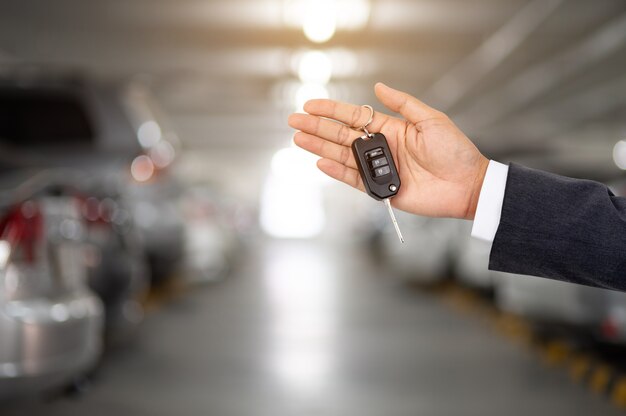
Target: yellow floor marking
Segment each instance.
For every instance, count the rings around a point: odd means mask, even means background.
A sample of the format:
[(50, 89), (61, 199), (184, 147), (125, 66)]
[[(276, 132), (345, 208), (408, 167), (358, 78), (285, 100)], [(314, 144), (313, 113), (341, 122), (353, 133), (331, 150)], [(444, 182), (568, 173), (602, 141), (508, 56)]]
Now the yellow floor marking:
[(589, 357), (582, 355), (577, 355), (572, 358), (570, 367), (569, 372), (571, 378), (576, 382), (580, 382), (583, 378), (588, 372), (591, 366), (591, 360)]
[(617, 381), (612, 393), (611, 398), (616, 405), (622, 409), (626, 408), (626, 378), (622, 377)]
[(546, 344), (542, 350), (542, 357), (545, 363), (549, 365), (554, 366), (559, 365), (565, 363), (568, 358), (571, 354), (571, 349), (566, 343), (557, 340), (553, 340)]
[[(584, 353), (575, 353), (567, 343), (559, 340), (553, 340), (544, 345), (536, 342), (533, 326), (524, 318), (508, 313), (499, 311), (496, 306), (490, 304), (484, 299), (468, 289), (462, 288), (452, 283), (438, 289), (437, 294), (445, 304), (460, 312), (477, 316), (483, 320), (496, 331), (509, 338), (526, 345), (539, 355), (544, 363), (553, 366), (563, 365), (567, 367), (570, 377), (576, 382), (582, 382), (589, 373), (588, 388), (597, 394), (606, 393), (612, 376), (612, 370), (609, 365), (600, 363)], [(626, 377), (621, 377), (616, 383), (610, 394), (613, 402), (619, 408), (626, 409)]]
[(590, 384), (589, 385), (592, 391), (596, 393), (603, 393), (607, 387), (610, 377), (610, 370), (609, 366), (603, 364), (594, 370), (590, 380)]

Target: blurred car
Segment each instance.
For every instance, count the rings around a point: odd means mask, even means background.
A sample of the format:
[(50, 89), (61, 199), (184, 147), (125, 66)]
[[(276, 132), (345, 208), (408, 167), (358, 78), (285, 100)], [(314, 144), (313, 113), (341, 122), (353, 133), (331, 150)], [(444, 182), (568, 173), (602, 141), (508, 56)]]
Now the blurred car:
[(182, 188), (174, 178), (164, 178), (151, 182), (130, 184), (127, 191), (127, 198), (138, 233), (138, 239), (145, 252), (149, 267), (152, 283), (157, 284), (171, 277), (182, 269), (185, 257), (186, 229), (180, 201), (182, 193)]
[(179, 186), (167, 169), (174, 159), (175, 149), (140, 100), (127, 99), (126, 89), (118, 86), (87, 81), (81, 78), (16, 76), (0, 79), (0, 159), (23, 166), (75, 168), (100, 179), (103, 187), (113, 187), (122, 205), (128, 206), (136, 224), (144, 253), (149, 262), (152, 280), (156, 283), (173, 274), (181, 264), (184, 251), (184, 226), (175, 188)]
[(626, 293), (606, 290), (604, 301), (605, 307), (605, 313), (600, 321), (593, 329), (593, 334), (598, 341), (611, 344), (626, 345)]
[(14, 182), (3, 175), (1, 183), (0, 222), (0, 400), (42, 393), (52, 389), (59, 389), (90, 370), (97, 363), (102, 347), (103, 308), (100, 300), (87, 288), (83, 255), (84, 228), (75, 198), (54, 195), (44, 191), (31, 192), (29, 183), (14, 190)]
[(584, 331), (590, 331), (602, 321), (607, 307), (606, 302), (606, 290), (543, 278), (503, 273), (498, 273), (500, 277), (496, 281), (496, 300), (498, 305), (502, 310), (528, 318), (538, 324), (548, 327), (561, 327)]
[(52, 81), (35, 79), (19, 80), (11, 79), (0, 83), (0, 160), (9, 170), (54, 168), (57, 182), (74, 187), (77, 192), (82, 192), (81, 212), (87, 221), (87, 259), (91, 261), (88, 272), (90, 285), (106, 304), (106, 340), (121, 339), (140, 321), (141, 309), (138, 302), (143, 297), (145, 284), (145, 256), (142, 248), (129, 241), (134, 233), (130, 211), (124, 208), (129, 179), (128, 168), (134, 156), (142, 150), (127, 134), (130, 128), (108, 90), (89, 87), (74, 81)]
[(108, 345), (119, 345), (130, 339), (139, 323), (143, 320), (143, 308), (141, 301), (145, 298), (148, 287), (147, 268), (142, 250), (138, 243), (136, 229), (132, 223), (132, 216), (129, 210), (121, 204), (123, 200), (118, 199), (113, 195), (99, 193), (93, 189), (79, 200), (80, 211), (86, 225), (85, 250), (85, 261), (87, 265), (89, 286), (104, 302), (106, 314), (105, 339)]
[(240, 248), (240, 243), (236, 229), (236, 212), (231, 212), (234, 208), (225, 207), (220, 201), (224, 201), (205, 187), (195, 187), (188, 190), (183, 200), (187, 231), (185, 265), (186, 275), (189, 280), (195, 282), (213, 281), (222, 278), (232, 269), (237, 257), (237, 253)]
[(415, 215), (397, 211), (396, 216), (405, 239), (405, 244), (400, 243), (389, 218), (383, 219), (390, 224), (382, 230), (380, 246), (385, 265), (396, 275), (404, 280), (422, 283), (434, 283), (450, 277), (452, 247), (454, 247), (458, 220), (420, 217)]

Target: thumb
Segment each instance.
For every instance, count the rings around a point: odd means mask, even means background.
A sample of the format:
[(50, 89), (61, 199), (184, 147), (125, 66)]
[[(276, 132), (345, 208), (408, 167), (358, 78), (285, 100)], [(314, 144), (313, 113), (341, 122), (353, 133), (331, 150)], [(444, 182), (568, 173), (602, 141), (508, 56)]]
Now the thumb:
[(375, 85), (375, 93), (380, 102), (393, 111), (401, 114), (404, 118), (413, 123), (417, 123), (442, 114), (440, 112), (428, 106), (416, 98), (408, 94), (387, 86), (380, 82)]

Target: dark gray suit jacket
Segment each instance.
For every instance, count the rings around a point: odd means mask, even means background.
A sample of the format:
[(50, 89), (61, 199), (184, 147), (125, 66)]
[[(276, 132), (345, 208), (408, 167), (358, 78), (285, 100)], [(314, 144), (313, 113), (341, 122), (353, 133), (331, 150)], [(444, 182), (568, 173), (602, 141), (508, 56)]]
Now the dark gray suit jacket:
[(489, 269), (507, 272), (538, 276), (587, 285), (626, 291), (626, 198), (617, 197), (604, 185), (593, 181), (568, 178), (511, 164), (509, 169), (500, 223), (492, 247), (489, 264)]

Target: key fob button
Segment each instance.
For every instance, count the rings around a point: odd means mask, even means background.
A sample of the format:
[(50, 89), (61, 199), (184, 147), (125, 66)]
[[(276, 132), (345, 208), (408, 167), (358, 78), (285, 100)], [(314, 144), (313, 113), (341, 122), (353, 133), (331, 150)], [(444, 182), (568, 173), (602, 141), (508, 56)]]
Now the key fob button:
[(365, 152), (365, 157), (370, 160), (380, 156), (383, 156), (383, 150), (382, 148), (379, 148), (375, 149), (366, 153)]
[(388, 165), (388, 161), (386, 157), (382, 157), (373, 160), (370, 162), (371, 168), (376, 168)]
[(374, 177), (380, 177), (386, 175), (390, 173), (390, 167), (388, 166), (384, 166), (382, 167), (381, 167), (374, 169)]

